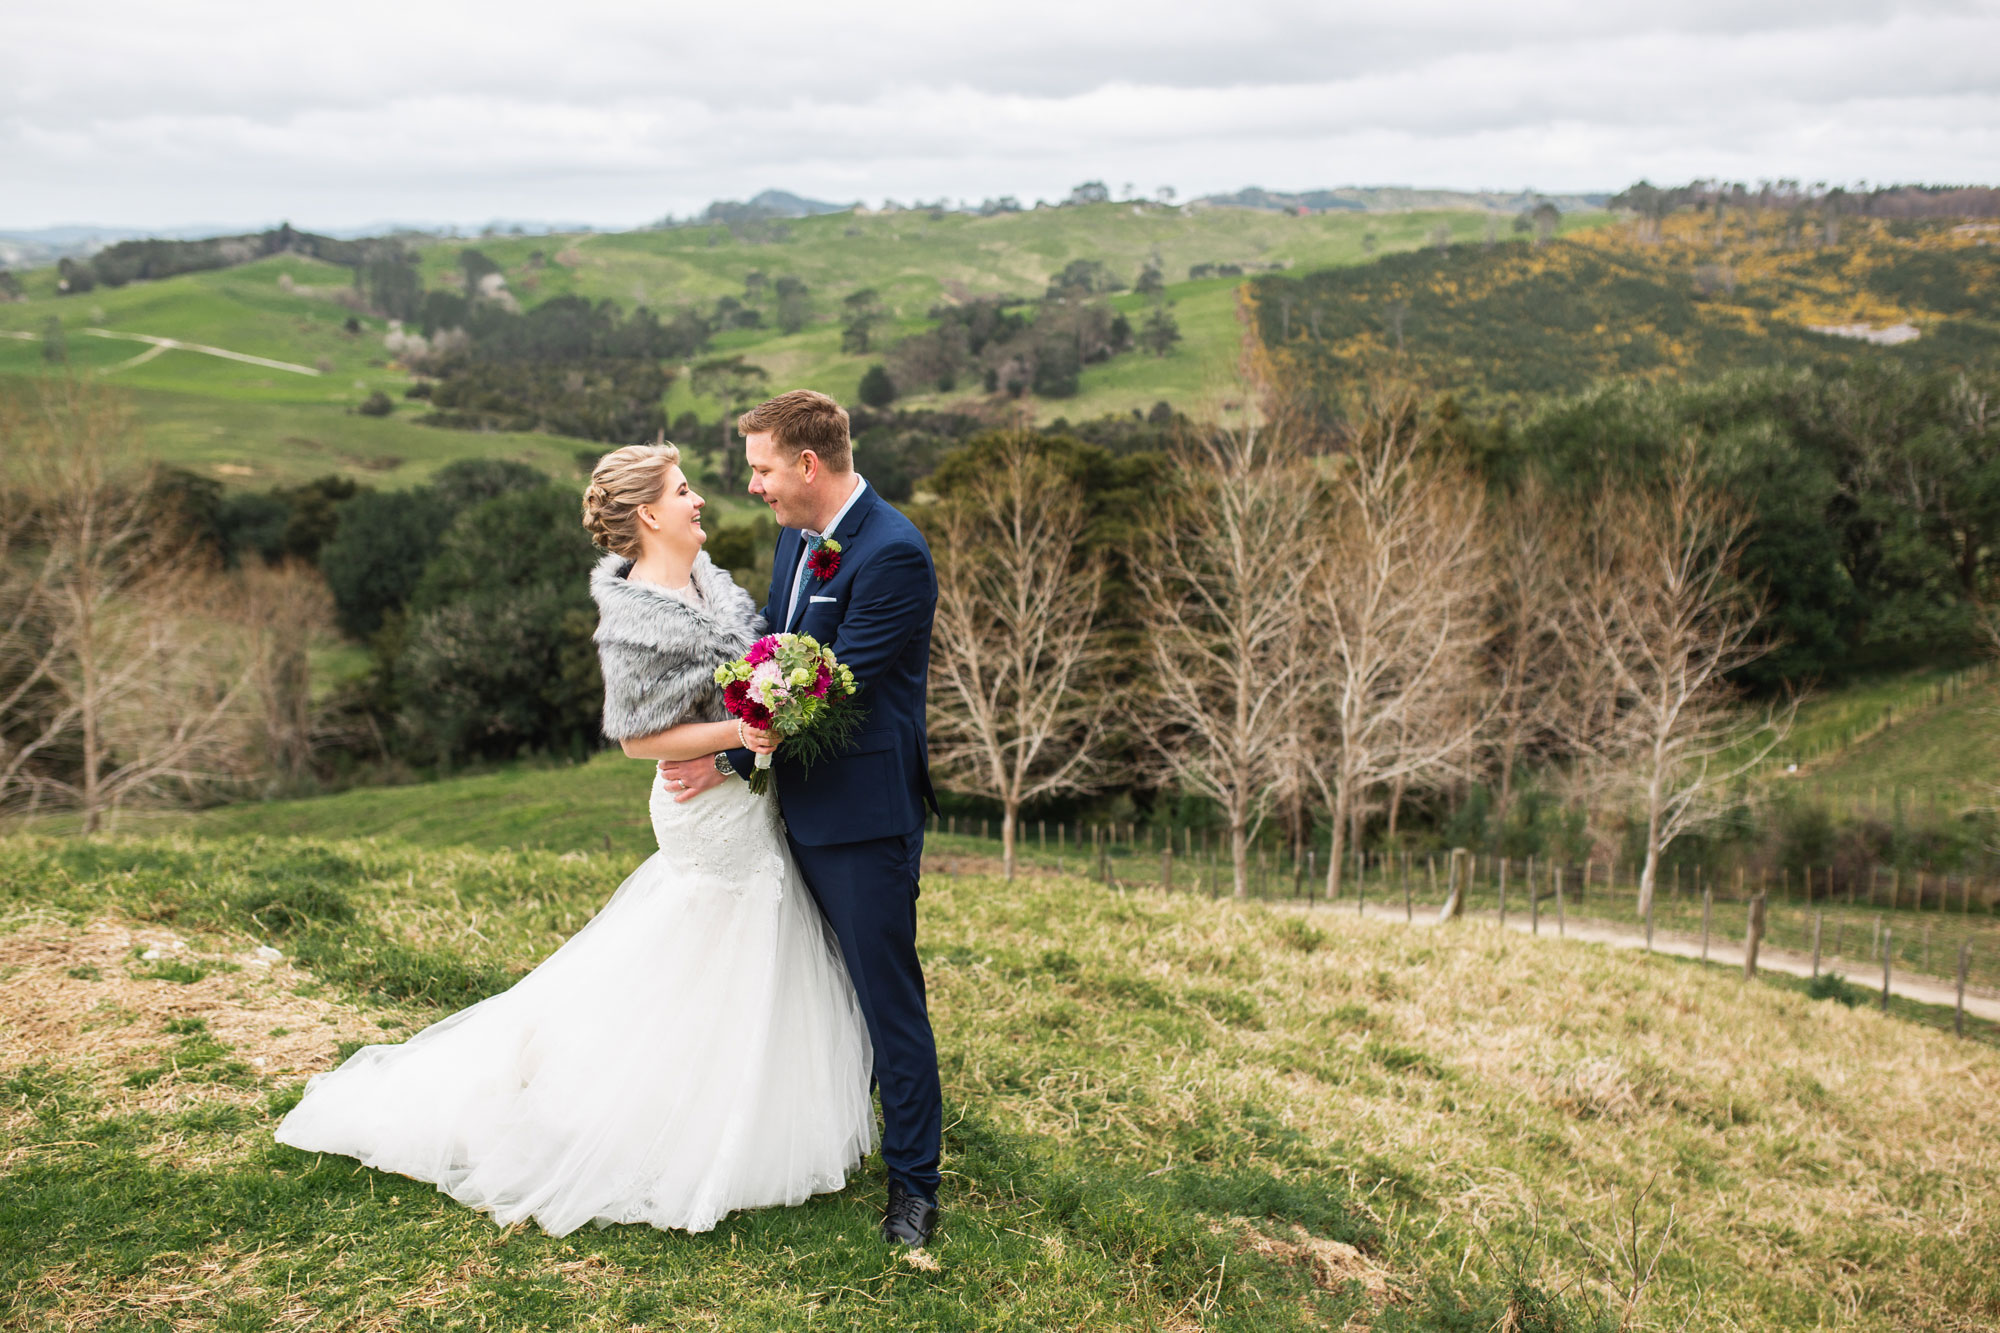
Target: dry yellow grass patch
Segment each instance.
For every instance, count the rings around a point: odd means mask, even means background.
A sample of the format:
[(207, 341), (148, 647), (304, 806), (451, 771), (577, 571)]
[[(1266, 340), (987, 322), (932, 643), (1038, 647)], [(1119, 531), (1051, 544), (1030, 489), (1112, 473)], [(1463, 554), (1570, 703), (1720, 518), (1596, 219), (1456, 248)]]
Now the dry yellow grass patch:
[[(1572, 942), (1524, 939), (1476, 923), (1430, 931), (1329, 913), (1306, 916), (1145, 892), (1091, 901), (1077, 886), (1021, 888), (1007, 904), (973, 881), (939, 883), (931, 948), (958, 944), (957, 961), (931, 970), (944, 1047), (965, 1051), (965, 1082), (988, 1085), (1029, 1131), (1160, 1170), (1159, 1146), (1219, 1124), (1237, 1127), (1253, 1166), (1280, 1176), (1300, 1153), (1346, 1167), (1361, 1206), (1393, 1232), (1436, 1233), (1404, 1200), (1413, 1194), (1474, 1245), (1468, 1271), (1497, 1275), (1488, 1251), (1528, 1259), (1546, 1285), (1623, 1293), (1632, 1285), (1621, 1260), (1636, 1199), (1646, 1246), (1672, 1222), (1667, 1251), (1705, 1274), (1701, 1319), (1749, 1318), (1775, 1304), (1865, 1310), (1888, 1293), (1933, 1320), (1976, 1278), (1976, 1261), (1946, 1272), (1913, 1256), (1992, 1253), (2000, 1213), (2000, 1052), (1889, 1018), (1679, 962)], [(1558, 1241), (1530, 1257), (1518, 1247), (1553, 1234)]]
[(1288, 1237), (1277, 1235), (1249, 1218), (1231, 1217), (1225, 1223), (1214, 1223), (1212, 1230), (1233, 1238), (1238, 1249), (1308, 1269), (1321, 1289), (1338, 1292), (1358, 1283), (1374, 1309), (1405, 1297), (1405, 1293), (1391, 1282), (1387, 1271), (1351, 1244), (1312, 1235), (1301, 1227), (1293, 1226)]
[(258, 1252), (242, 1253), (224, 1243), (190, 1254), (164, 1253), (156, 1257), (142, 1274), (124, 1283), (82, 1279), (71, 1262), (43, 1271), (36, 1280), (41, 1293), (54, 1297), (54, 1305), (39, 1313), (35, 1329), (75, 1333), (127, 1328), (141, 1322), (150, 1327), (161, 1321), (174, 1330), (207, 1327), (223, 1299), (257, 1295), (259, 1289), (251, 1278), (260, 1256)]
[[(258, 1089), (181, 1080), (173, 1071), (142, 1088), (125, 1088), (121, 1076), (133, 1066), (170, 1061), (172, 1041), (163, 1031), (171, 1020), (202, 1019), (209, 1034), (262, 1077), (290, 1078), (330, 1067), (341, 1040), (388, 1038), (378, 1023), (352, 1005), (303, 994), (308, 977), (281, 957), (274, 961), (237, 941), (204, 950), (171, 931), (100, 919), (79, 930), (46, 926), (0, 936), (0, 1040), (14, 1065), (45, 1063), (91, 1073), (114, 1110), (160, 1110), (213, 1100), (251, 1100), (262, 1096)], [(151, 979), (147, 974), (161, 964), (195, 965), (213, 970), (195, 982)]]

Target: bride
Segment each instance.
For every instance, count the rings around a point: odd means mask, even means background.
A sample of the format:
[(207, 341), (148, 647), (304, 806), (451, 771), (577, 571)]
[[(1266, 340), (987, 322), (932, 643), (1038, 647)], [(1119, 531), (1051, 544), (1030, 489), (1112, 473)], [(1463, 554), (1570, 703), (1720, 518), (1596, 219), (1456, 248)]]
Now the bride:
[[(515, 987), (436, 1023), (402, 1045), (369, 1046), (312, 1082), (276, 1132), (277, 1141), (303, 1150), (335, 1153), (427, 1182), (504, 1225), (529, 1217), (557, 1237), (586, 1224), (632, 1223), (705, 1232), (733, 1209), (792, 1203), (839, 1188), (873, 1145), (869, 1043), (849, 973), (784, 841), (777, 801), (730, 781), (698, 803), (677, 803), (656, 774), (649, 809), (660, 849), (625, 881), (596, 917)], [(599, 460), (584, 500), (584, 525), (607, 555), (591, 576), (606, 693), (605, 732), (635, 758), (678, 761), (741, 746), (768, 752), (775, 740), (727, 721), (711, 674), (764, 631), (750, 598), (703, 554), (702, 499), (689, 488), (672, 444), (622, 447)]]

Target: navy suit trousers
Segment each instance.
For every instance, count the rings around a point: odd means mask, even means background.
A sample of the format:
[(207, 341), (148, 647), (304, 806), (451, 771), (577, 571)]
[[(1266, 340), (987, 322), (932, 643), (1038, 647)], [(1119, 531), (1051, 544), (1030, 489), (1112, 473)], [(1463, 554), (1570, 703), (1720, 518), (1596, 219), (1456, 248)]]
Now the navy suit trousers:
[(915, 945), (920, 862), (924, 834), (921, 826), (911, 834), (851, 843), (807, 847), (791, 842), (794, 857), (837, 938), (853, 982), (873, 1046), (875, 1079), (880, 1090), (884, 1126), (881, 1152), (890, 1177), (934, 1201), (940, 1184), (941, 1095), (935, 1043), (927, 1012), (924, 980)]

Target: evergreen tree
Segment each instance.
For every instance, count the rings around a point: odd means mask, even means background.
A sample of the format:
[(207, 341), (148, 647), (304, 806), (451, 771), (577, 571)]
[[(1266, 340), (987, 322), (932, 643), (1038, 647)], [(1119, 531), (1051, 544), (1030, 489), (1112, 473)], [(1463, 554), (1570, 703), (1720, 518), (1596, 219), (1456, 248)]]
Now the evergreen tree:
[(864, 405), (875, 408), (886, 408), (897, 398), (897, 390), (884, 366), (878, 363), (870, 366), (861, 379), (858, 390), (858, 397)]
[(1163, 306), (1153, 308), (1146, 318), (1138, 337), (1140, 345), (1157, 357), (1165, 357), (1182, 338), (1176, 318)]

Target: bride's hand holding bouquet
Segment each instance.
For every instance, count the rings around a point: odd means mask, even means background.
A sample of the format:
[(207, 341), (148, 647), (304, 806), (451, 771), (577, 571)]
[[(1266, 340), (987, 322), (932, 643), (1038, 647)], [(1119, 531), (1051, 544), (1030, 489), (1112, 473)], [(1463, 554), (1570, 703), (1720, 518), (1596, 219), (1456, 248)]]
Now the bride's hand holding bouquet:
[(789, 755), (807, 767), (844, 749), (859, 728), (863, 712), (855, 702), (857, 686), (850, 669), (839, 663), (832, 651), (807, 634), (767, 635), (751, 645), (742, 658), (717, 668), (714, 680), (723, 687), (725, 708), (738, 720), (745, 745), (756, 754), (755, 769), (748, 781), (752, 792), (762, 794), (768, 790), (772, 754), (779, 744), (790, 745)]

